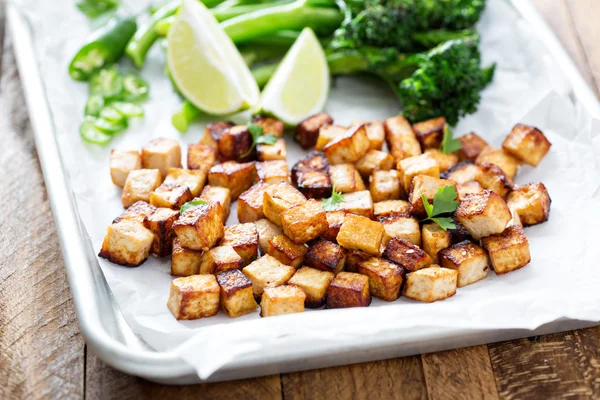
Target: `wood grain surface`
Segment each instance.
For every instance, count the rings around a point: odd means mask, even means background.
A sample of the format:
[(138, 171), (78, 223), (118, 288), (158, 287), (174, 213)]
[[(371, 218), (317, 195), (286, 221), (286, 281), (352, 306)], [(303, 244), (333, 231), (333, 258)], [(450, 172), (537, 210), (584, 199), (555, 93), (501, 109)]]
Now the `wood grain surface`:
[[(79, 331), (54, 224), (41, 173), (9, 37), (4, 35), (4, 7), (0, 7), (0, 134), (3, 140), (0, 156), (0, 198), (4, 199), (0, 233), (0, 399), (135, 399), (142, 398), (171, 399), (359, 399), (497, 399), (600, 398), (600, 327), (577, 331), (403, 358), (230, 382), (182, 387), (159, 385), (121, 373), (107, 366), (86, 348)], [(594, 90), (599, 94), (600, 70), (600, 0), (533, 0)]]

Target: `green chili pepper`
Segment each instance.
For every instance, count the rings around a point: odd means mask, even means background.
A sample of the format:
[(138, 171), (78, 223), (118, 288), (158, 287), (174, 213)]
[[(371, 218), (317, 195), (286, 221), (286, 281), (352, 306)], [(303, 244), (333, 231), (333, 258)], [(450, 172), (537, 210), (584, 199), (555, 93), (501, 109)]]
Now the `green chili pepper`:
[(104, 66), (116, 62), (122, 55), (128, 42), (135, 32), (137, 25), (134, 17), (129, 17), (125, 18), (119, 17), (114, 17), (106, 24), (94, 32), (87, 42), (77, 53), (72, 60), (69, 66), (69, 74), (73, 79), (84, 81), (89, 79)]
[(124, 123), (128, 123), (126, 117), (121, 114), (118, 110), (114, 108), (112, 104), (111, 105), (104, 107), (99, 114), (100, 118), (105, 120), (116, 125)]
[(110, 67), (102, 69), (90, 79), (89, 84), (90, 93), (93, 95), (98, 95), (103, 97), (105, 101), (108, 101), (120, 99), (124, 94), (124, 90), (125, 82), (119, 71), (114, 67)]
[(179, 112), (173, 114), (172, 119), (172, 124), (178, 131), (182, 133), (187, 132), (190, 123), (192, 123), (195, 119), (201, 115), (201, 111), (189, 101), (185, 100), (181, 107)]
[(124, 119), (120, 122), (117, 123), (109, 121), (103, 118), (97, 118), (94, 122), (94, 127), (102, 132), (106, 134), (113, 135), (121, 132), (127, 129), (128, 125), (126, 119)]
[(108, 143), (112, 140), (112, 136), (104, 133), (96, 128), (95, 123), (97, 118), (91, 117), (86, 117), (86, 118), (80, 127), (80, 135), (84, 141), (94, 144), (98, 144), (103, 145)]
[(149, 84), (142, 78), (135, 74), (126, 74), (123, 78), (123, 84), (124, 90), (122, 100), (129, 102), (137, 102), (145, 100), (148, 98), (149, 90)]
[(110, 104), (114, 109), (124, 117), (128, 118), (141, 117), (144, 115), (144, 111), (142, 107), (136, 104), (127, 102), (114, 102)]
[(103, 96), (98, 95), (93, 95), (88, 98), (86, 103), (85, 110), (84, 114), (87, 115), (97, 117), (100, 113), (105, 104)]
[(76, 5), (82, 13), (83, 12), (88, 18), (95, 18), (107, 12), (117, 8), (119, 4), (119, 0), (80, 0)]

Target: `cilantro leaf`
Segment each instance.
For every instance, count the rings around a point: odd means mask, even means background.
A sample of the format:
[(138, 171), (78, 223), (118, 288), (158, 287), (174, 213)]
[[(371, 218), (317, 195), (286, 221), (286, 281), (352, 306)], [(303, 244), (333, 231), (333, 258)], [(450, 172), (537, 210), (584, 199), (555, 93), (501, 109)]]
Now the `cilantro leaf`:
[(421, 198), (426, 212), (428, 216), (434, 215), (433, 214), (433, 205), (429, 203), (429, 202), (425, 195), (421, 192)]
[(195, 206), (201, 205), (208, 204), (206, 201), (199, 199), (195, 200), (193, 200), (185, 203), (185, 204), (181, 206), (180, 210), (180, 214), (182, 214), (187, 210)]
[(443, 230), (451, 229), (455, 229), (456, 227), (451, 217), (443, 216), (441, 215), (452, 213), (457, 209), (459, 203), (456, 199), (458, 195), (454, 186), (444, 186), (439, 188), (434, 196), (433, 204), (430, 204), (425, 195), (421, 191), (421, 197), (427, 216), (428, 217), (422, 221), (426, 221), (428, 220), (438, 224)]
[(250, 155), (256, 146), (257, 144), (274, 145), (277, 140), (277, 136), (271, 133), (267, 133), (265, 134), (263, 129), (260, 125), (249, 123), (248, 126), (248, 130), (252, 137), (252, 144), (248, 151), (242, 154), (239, 158), (244, 158)]
[(264, 135), (257, 138), (255, 142), (255, 144), (260, 144), (273, 145), (275, 144), (277, 140), (277, 136), (269, 133)]
[(452, 218), (448, 217), (440, 217), (438, 218), (432, 218), (430, 219), (431, 221), (436, 223), (444, 230), (452, 229), (456, 229), (456, 226)]
[(444, 128), (443, 135), (443, 139), (441, 145), (441, 151), (446, 154), (454, 152), (462, 148), (461, 142), (453, 137), (453, 132), (449, 125), (446, 124)]
[(340, 204), (345, 201), (345, 197), (344, 196), (341, 192), (337, 192), (334, 187), (331, 197), (324, 200), (322, 204), (324, 210), (327, 211), (334, 211), (338, 209)]

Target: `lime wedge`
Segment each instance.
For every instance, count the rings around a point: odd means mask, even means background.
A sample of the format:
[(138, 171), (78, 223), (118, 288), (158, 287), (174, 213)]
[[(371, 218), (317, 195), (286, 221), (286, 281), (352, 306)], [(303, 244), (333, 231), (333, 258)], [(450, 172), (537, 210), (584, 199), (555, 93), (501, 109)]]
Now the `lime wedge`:
[(206, 113), (220, 115), (233, 113), (253, 107), (259, 101), (259, 89), (251, 73), (239, 52), (231, 40), (224, 32), (214, 17), (201, 2), (194, 0), (184, 0), (181, 10), (169, 31), (168, 40), (167, 63), (173, 79), (180, 92), (193, 104)]
[(329, 72), (326, 57), (318, 39), (310, 28), (305, 28), (284, 58), (262, 92), (259, 106), (255, 107), (255, 112), (273, 115), (290, 125), (295, 125), (307, 117), (321, 111), (326, 103), (330, 84)]

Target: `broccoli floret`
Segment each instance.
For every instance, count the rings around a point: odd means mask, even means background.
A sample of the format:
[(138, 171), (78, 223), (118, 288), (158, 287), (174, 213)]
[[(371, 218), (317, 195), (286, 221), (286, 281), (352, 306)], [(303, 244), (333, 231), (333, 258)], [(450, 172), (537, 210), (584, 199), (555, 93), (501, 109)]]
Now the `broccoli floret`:
[(486, 0), (419, 0), (416, 4), (420, 31), (424, 30), (441, 28), (455, 30), (459, 30), (471, 27), (479, 20), (485, 6)]

